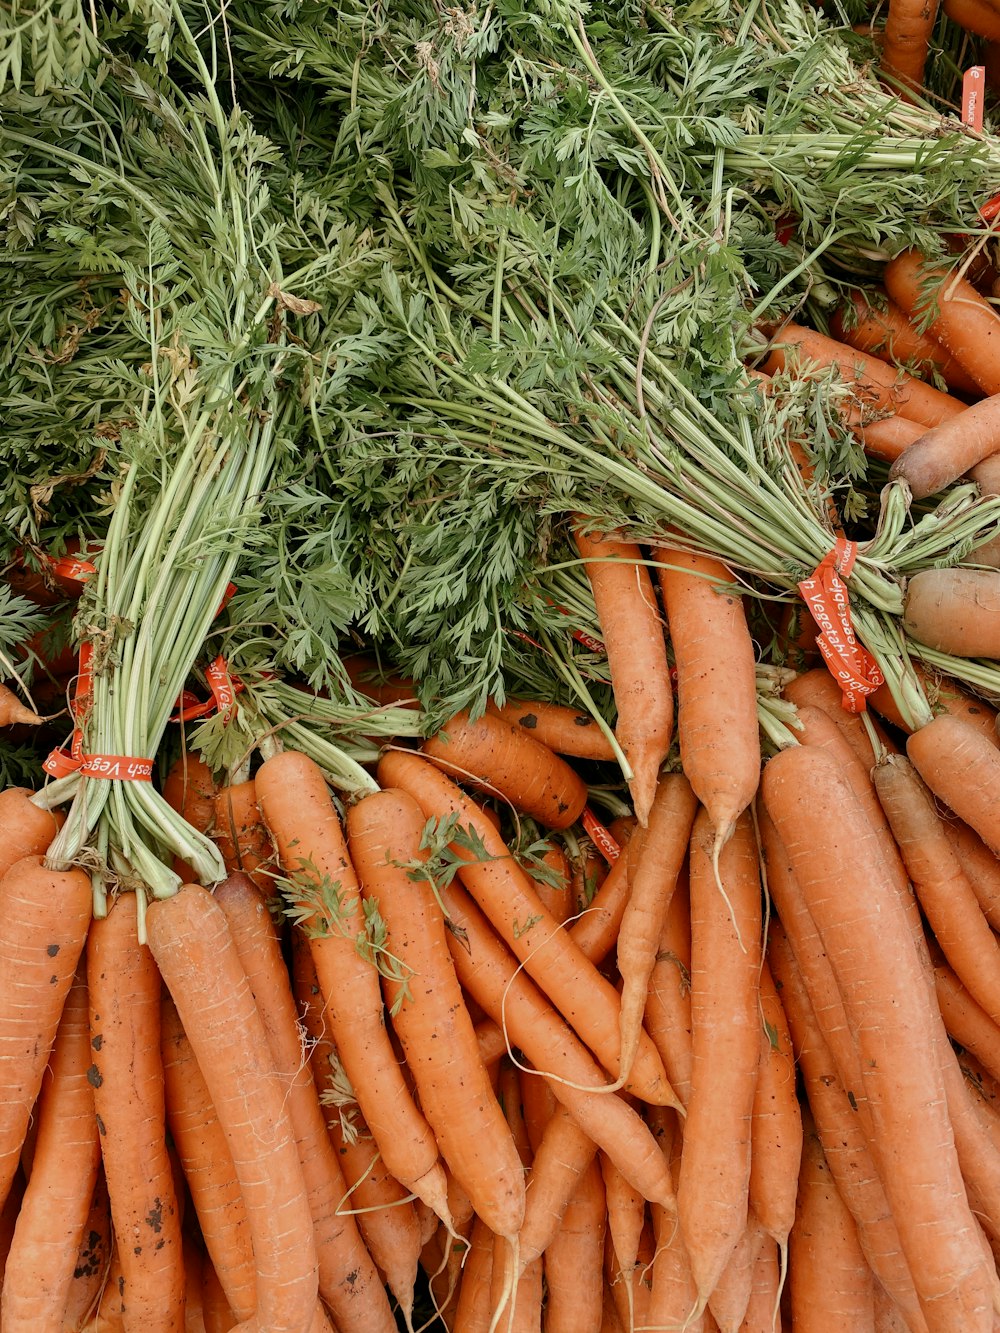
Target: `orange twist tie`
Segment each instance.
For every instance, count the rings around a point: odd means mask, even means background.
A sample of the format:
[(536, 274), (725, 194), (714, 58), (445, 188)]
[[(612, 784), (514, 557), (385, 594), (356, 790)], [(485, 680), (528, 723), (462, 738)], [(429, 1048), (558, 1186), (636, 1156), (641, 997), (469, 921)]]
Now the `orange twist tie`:
[(837, 537), (834, 548), (821, 562), (811, 577), (798, 584), (799, 591), (820, 631), (816, 644), (828, 668), (841, 688), (843, 707), (853, 713), (865, 712), (866, 698), (884, 683), (884, 679), (872, 656), (858, 641), (854, 632), (846, 583), (856, 560), (858, 546), (841, 535)]
[(619, 858), (621, 854), (621, 848), (607, 828), (603, 826), (590, 809), (586, 807), (583, 812), (582, 819), (583, 827), (597, 849), (609, 865), (613, 865)]

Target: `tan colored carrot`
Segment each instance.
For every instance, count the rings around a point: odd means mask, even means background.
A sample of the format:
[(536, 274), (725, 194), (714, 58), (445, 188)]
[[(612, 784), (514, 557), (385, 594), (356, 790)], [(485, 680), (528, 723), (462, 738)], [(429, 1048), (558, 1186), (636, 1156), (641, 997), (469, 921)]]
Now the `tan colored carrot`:
[[(621, 1041), (619, 1019), (621, 1004), (617, 991), (589, 962), (570, 937), (544, 908), (530, 879), (519, 868), (501, 838), (451, 780), (418, 755), (396, 751), (384, 754), (378, 768), (378, 782), (408, 792), (419, 804), (426, 819), (457, 815), (462, 829), (474, 831), (490, 859), (483, 862), (470, 847), (452, 843), (450, 848), (463, 861), (458, 876), (520, 962), (613, 1076), (618, 1076)], [(641, 1040), (626, 1088), (644, 1100), (674, 1102), (660, 1060), (647, 1036)]]
[(914, 499), (922, 499), (936, 494), (963, 476), (984, 459), (1000, 450), (1000, 395), (994, 395), (970, 407), (960, 417), (928, 431), (906, 449), (893, 463), (889, 473), (890, 480), (902, 479), (907, 483)]
[(505, 799), (516, 809), (531, 816), (547, 827), (559, 829), (568, 827), (580, 817), (587, 799), (587, 790), (582, 780), (568, 764), (528, 731), (489, 711), (473, 721), (467, 711), (451, 718), (436, 735), (425, 741), (421, 747), (423, 754), (457, 782)]
[(586, 520), (578, 517), (574, 537), (589, 578), (608, 655), (612, 686), (618, 715), (615, 733), (633, 773), (629, 786), (639, 823), (645, 826), (655, 790), (658, 772), (669, 750), (673, 732), (674, 711), (663, 628), (649, 572), (643, 564), (639, 547), (612, 534), (602, 538), (585, 533)]
[(92, 922), (87, 945), (87, 982), (89, 994), (92, 1064), (89, 1070), (122, 1275), (121, 1295), (127, 1327), (169, 1333), (183, 1333), (185, 1288), (179, 1210), (166, 1143), (163, 1066), (160, 1051), (160, 975), (150, 949), (139, 943), (136, 897), (130, 893), (116, 899), (105, 918)]
[(907, 741), (907, 755), (931, 791), (980, 836), (995, 854), (1000, 854), (1000, 822), (997, 818), (997, 804), (1000, 799), (1000, 751), (967, 721), (944, 714), (915, 732)]
[(544, 1253), (544, 1271), (548, 1294), (545, 1333), (600, 1333), (602, 1317), (602, 1297), (604, 1281), (602, 1266), (607, 1216), (604, 1181), (597, 1161), (593, 1159), (582, 1175), (563, 1215), (562, 1223)]
[(1000, 570), (956, 566), (952, 568), (920, 570), (908, 579), (904, 601), (903, 628), (918, 642), (958, 657), (1000, 657)]
[(873, 301), (864, 290), (854, 289), (832, 318), (831, 329), (835, 337), (850, 346), (907, 369), (925, 379), (941, 376), (950, 388), (962, 393), (978, 396), (979, 386), (943, 347), (913, 325), (899, 306), (883, 293), (877, 293)]
[[(678, 1187), (679, 1216), (701, 1305), (706, 1304), (746, 1226), (750, 1164), (751, 1117), (760, 1056), (759, 975), (761, 960), (761, 891), (757, 852), (750, 815), (743, 814), (714, 871), (715, 825), (705, 810), (700, 811), (692, 834), (690, 870), (691, 932), (692, 1077)], [(704, 1208), (704, 1190), (712, 1190), (713, 1208)]]
[(696, 796), (712, 818), (719, 848), (729, 839), (739, 816), (753, 800), (760, 777), (760, 748), (756, 688), (756, 656), (741, 598), (730, 590), (735, 578), (722, 562), (669, 547), (658, 547), (654, 553), (660, 563), (657, 571), (671, 634), (677, 677), (678, 702), (677, 723), (682, 766)]
[[(307, 920), (309, 942), (325, 1003), (324, 1016), (365, 1119), (392, 1174), (447, 1219), (447, 1188), (434, 1135), (408, 1089), (386, 1030), (378, 972), (370, 958), (359, 956), (355, 941), (365, 935), (358, 880), (348, 856), (345, 839), (321, 769), (304, 755), (287, 750), (266, 760), (255, 776), (258, 799), (282, 866), (296, 885), (297, 902), (314, 913)], [(321, 912), (316, 910), (317, 898), (324, 902)]]
[(523, 730), (558, 754), (599, 761), (615, 761), (615, 755), (612, 745), (591, 714), (554, 704), (536, 700), (509, 699), (496, 710), (500, 717)]

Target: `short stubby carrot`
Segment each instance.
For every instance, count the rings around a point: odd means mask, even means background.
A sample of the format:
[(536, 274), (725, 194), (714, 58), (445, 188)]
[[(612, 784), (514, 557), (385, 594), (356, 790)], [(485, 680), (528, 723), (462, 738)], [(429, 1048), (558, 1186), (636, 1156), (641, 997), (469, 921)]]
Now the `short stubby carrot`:
[(31, 799), (34, 793), (29, 788), (9, 787), (0, 792), (0, 876), (4, 875), (14, 863), (25, 857), (44, 854), (55, 837), (64, 820), (63, 814), (41, 808)]
[(174, 896), (152, 903), (146, 915), (149, 944), (198, 1060), (227, 1140), (249, 1220), (257, 1281), (257, 1311), (248, 1325), (269, 1333), (308, 1333), (318, 1304), (318, 1262), (306, 1189), (284, 1096), (267, 1043), (267, 1038), (223, 912), (209, 892), (197, 885), (184, 885)]
[(946, 569), (926, 568), (912, 575), (907, 582), (904, 600), (903, 627), (912, 638), (929, 647), (959, 657), (1000, 657), (1000, 570), (958, 566)]
[(29, 855), (15, 861), (0, 879), (0, 1202), (5, 1201), (17, 1169), (31, 1113), (91, 923), (92, 897), (89, 876), (77, 869), (62, 871), (48, 870), (41, 855)]
[(654, 794), (658, 771), (668, 753), (673, 733), (674, 710), (663, 626), (652, 583), (638, 547), (613, 535), (599, 537), (585, 533), (583, 520), (578, 518), (574, 536), (590, 582), (607, 651), (617, 717), (615, 733), (633, 773), (630, 789), (639, 823), (645, 825)]
[(580, 817), (587, 800), (587, 789), (582, 780), (567, 763), (528, 731), (491, 712), (486, 712), (474, 721), (467, 711), (458, 714), (445, 723), (440, 732), (423, 743), (422, 752), (456, 781), (505, 799), (517, 810), (531, 816), (547, 827), (559, 829), (568, 827)]

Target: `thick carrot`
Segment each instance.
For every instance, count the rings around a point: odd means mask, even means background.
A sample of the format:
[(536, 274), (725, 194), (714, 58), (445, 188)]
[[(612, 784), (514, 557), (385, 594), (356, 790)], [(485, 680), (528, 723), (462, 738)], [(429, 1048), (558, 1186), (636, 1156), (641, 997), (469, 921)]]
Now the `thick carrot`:
[(907, 369), (925, 379), (940, 375), (950, 388), (962, 393), (979, 396), (978, 385), (944, 348), (927, 335), (918, 331), (898, 305), (884, 294), (874, 303), (862, 289), (853, 289), (844, 305), (834, 315), (830, 325), (834, 336), (845, 344)]
[(687, 857), (687, 850), (698, 804), (688, 779), (681, 773), (661, 776), (651, 808), (618, 938), (617, 953), (618, 970), (622, 980), (620, 1018), (622, 1075), (627, 1076), (631, 1069), (643, 1030), (643, 1017), (651, 977), (669, 904)]
[(791, 1237), (790, 1287), (794, 1327), (804, 1333), (875, 1333), (875, 1280), (862, 1250), (855, 1221), (840, 1195), (810, 1115), (804, 1141), (795, 1222)]
[(764, 368), (769, 371), (784, 369), (792, 352), (799, 358), (825, 367), (836, 365), (843, 381), (854, 386), (856, 394), (865, 403), (880, 410), (895, 412), (930, 428), (963, 412), (966, 405), (876, 358), (846, 346), (805, 327), (791, 323), (783, 326)]
[(256, 1305), (255, 1275), (249, 1223), (227, 1141), (205, 1081), (172, 999), (167, 994), (161, 1001), (161, 1043), (167, 1124), (176, 1149), (213, 1269), (225, 1293), (228, 1304), (240, 1320), (251, 1317)]
[(257, 803), (255, 782), (251, 780), (221, 788), (216, 795), (214, 803), (214, 835), (229, 874), (242, 873), (248, 875), (257, 887), (265, 893), (272, 892), (274, 884), (273, 875), (267, 873), (267, 868), (273, 864), (273, 848)]
[[(352, 1216), (337, 1213), (347, 1189), (322, 1113), (309, 1064), (303, 1058), (296, 1005), (282, 955), (280, 941), (263, 896), (248, 876), (236, 873), (219, 885), (213, 893), (227, 920), (235, 949), (245, 972), (266, 1036), (294, 1133), (313, 1222), (313, 1235), (319, 1263), (319, 1289), (343, 1333), (389, 1333), (394, 1323), (386, 1295)], [(402, 1302), (413, 1295), (404, 1290), (396, 1295)]]
[[(963, 719), (975, 727), (995, 746), (1000, 747), (996, 727), (997, 713), (988, 703), (968, 692), (956, 681), (932, 671), (917, 661), (912, 661), (911, 665), (935, 713), (947, 713)], [(913, 732), (899, 713), (888, 687), (882, 685), (870, 698), (871, 706), (895, 726), (907, 733)]]
[(568, 827), (580, 817), (587, 799), (586, 786), (573, 769), (547, 746), (524, 729), (491, 712), (485, 713), (473, 722), (467, 711), (450, 718), (438, 734), (424, 742), (421, 749), (428, 758), (456, 781), (505, 799), (517, 810), (532, 816), (545, 826), (559, 829)]
[[(621, 1044), (619, 1021), (621, 1004), (617, 991), (588, 961), (584, 954), (544, 907), (529, 877), (518, 867), (502, 839), (452, 781), (417, 754), (390, 751), (381, 758), (377, 779), (385, 786), (403, 789), (419, 803), (425, 818), (457, 815), (462, 829), (476, 833), (489, 859), (483, 860), (467, 845), (451, 843), (451, 850), (463, 860), (458, 876), (529, 974), (613, 1075), (618, 1075)], [(674, 1100), (657, 1052), (648, 1037), (642, 1036), (626, 1089), (647, 1101)]]
[[(988, 496), (994, 496), (1000, 494), (1000, 456), (993, 454), (984, 459), (970, 470), (970, 477), (978, 484), (981, 494)], [(994, 549), (994, 544), (990, 543), (991, 549)], [(993, 559), (988, 563), (996, 563)]]
[[(530, 1180), (526, 1195), (525, 1217), (519, 1240), (521, 1262), (525, 1262), (543, 1253), (559, 1230), (566, 1209), (581, 1178), (595, 1158), (598, 1149), (563, 1106), (557, 1104), (534, 1155)], [(533, 1084), (545, 1084), (538, 1077), (527, 1080)]]
[(915, 91), (922, 86), (930, 41), (937, 14), (937, 4), (924, 0), (916, 4), (902, 0), (890, 0), (885, 26), (880, 71), (903, 86), (905, 98), (907, 89)]
[(502, 719), (526, 732), (558, 754), (598, 761), (614, 761), (615, 755), (610, 742), (590, 714), (559, 705), (536, 700), (509, 699), (495, 710)]
[(608, 655), (613, 693), (618, 714), (615, 733), (634, 775), (629, 785), (639, 823), (645, 825), (654, 794), (659, 769), (667, 754), (672, 740), (674, 712), (663, 627), (651, 580), (638, 547), (611, 535), (602, 538), (585, 533), (583, 520), (578, 518), (574, 537), (589, 578)]
[(0, 880), (0, 1202), (5, 1201), (15, 1176), (30, 1117), (87, 934), (91, 915), (91, 890), (89, 876), (79, 870), (49, 871), (40, 855), (29, 855), (15, 861)]
[[(106, 1283), (111, 1256), (112, 1242), (110, 1208), (103, 1168), (99, 1165), (97, 1178), (74, 1267), (69, 1291), (62, 1313), (62, 1323), (55, 1326), (60, 1333), (79, 1333), (95, 1310)], [(0, 1267), (0, 1285), (5, 1277)]]
[(958, 657), (1000, 657), (1000, 570), (959, 566), (946, 569), (927, 568), (909, 577), (904, 600), (903, 625), (907, 633), (920, 643)]
[(646, 1199), (674, 1208), (673, 1189), (656, 1143), (636, 1112), (617, 1096), (601, 1095), (606, 1083), (600, 1067), (490, 929), (487, 921), (472, 900), (454, 883), (438, 887), (452, 927), (464, 933), (461, 943), (451, 932), (448, 941), (462, 988), (480, 1003), (542, 1076), (551, 1075), (551, 1090), (595, 1144), (602, 1148)]
[(31, 1174), (15, 1229), (0, 1300), (0, 1325), (11, 1332), (37, 1333), (38, 1328), (58, 1326), (70, 1292), (98, 1175), (100, 1155), (92, 1088), (87, 1076), (91, 1063), (88, 1002), (85, 981), (79, 973), (67, 997), (36, 1114), (38, 1129)]
[(46, 852), (63, 822), (63, 814), (43, 809), (33, 802), (31, 789), (10, 787), (0, 791), (0, 878), (21, 858), (41, 855)]
[[(810, 706), (821, 710), (835, 723), (857, 758), (868, 771), (874, 766), (875, 758), (870, 739), (859, 716), (849, 713), (843, 708), (841, 690), (825, 666), (807, 671), (786, 684), (782, 691), (783, 697), (795, 704), (799, 708)], [(879, 731), (880, 739), (886, 748), (893, 748), (883, 733)]]
[(1000, 750), (967, 721), (944, 714), (915, 732), (907, 741), (907, 755), (931, 791), (980, 836), (996, 855), (1000, 855), (1000, 820), (996, 819), (1000, 797)]
[(476, 1211), (496, 1235), (511, 1241), (520, 1229), (524, 1214), (524, 1188), (521, 1164), (508, 1127), (479, 1057), (472, 1023), (465, 1008), (447, 944), (445, 922), (430, 882), (411, 879), (404, 866), (427, 860), (419, 848), (425, 820), (417, 803), (404, 793), (388, 790), (364, 798), (349, 811), (347, 824), (350, 853), (360, 879), (365, 900), (377, 908), (387, 932), (386, 946), (398, 971), (382, 980), (394, 1029), (401, 1042), (426, 1115), (436, 1136), (443, 1157), (471, 1198)]
[(677, 725), (682, 765), (696, 796), (712, 818), (719, 848), (730, 838), (737, 819), (755, 797), (760, 774), (760, 749), (756, 691), (756, 657), (741, 598), (729, 590), (735, 578), (722, 562), (668, 547), (655, 550), (659, 579), (674, 652), (678, 695)]
[(893, 415), (864, 421), (861, 412), (851, 411), (847, 417), (847, 424), (859, 440), (867, 455), (892, 463), (927, 432), (922, 424), (899, 415)]
[(204, 1075), (227, 1140), (249, 1220), (257, 1275), (257, 1311), (246, 1327), (269, 1333), (308, 1333), (317, 1306), (318, 1264), (307, 1196), (291, 1124), (262, 1023), (221, 908), (204, 888), (185, 884), (175, 896), (153, 903), (147, 911), (147, 931), (150, 945)]
[(863, 1084), (870, 1104), (881, 1176), (930, 1328), (990, 1329), (994, 1278), (986, 1271), (964, 1193), (935, 1050), (935, 1017), (918, 955), (873, 829), (834, 761), (817, 747), (805, 746), (781, 751), (765, 768), (762, 786), (764, 800), (829, 955), (859, 1051)]
[(966, 877), (974, 892), (980, 908), (993, 929), (1000, 930), (1000, 862), (974, 831), (959, 820), (949, 819), (944, 821), (945, 833)]
[(139, 943), (136, 898), (130, 894), (118, 897), (104, 919), (93, 921), (87, 943), (87, 974), (93, 1066), (89, 1070), (122, 1274), (122, 1298), (127, 1328), (180, 1333), (184, 1326), (184, 1277), (178, 1205), (166, 1145), (163, 1066), (160, 1051), (160, 976), (149, 948)]
[[(911, 249), (901, 253), (886, 266), (884, 280), (888, 293), (911, 319), (918, 323), (957, 360), (987, 396), (1000, 393), (1000, 317), (972, 284), (941, 264), (927, 264), (918, 250)], [(931, 322), (925, 322), (927, 314), (932, 314)]]
[[(208, 834), (213, 830), (215, 822), (215, 801), (217, 786), (208, 764), (198, 755), (183, 750), (170, 769), (163, 783), (162, 794), (168, 805), (183, 816), (187, 822), (201, 833)], [(174, 859), (173, 869), (185, 881), (195, 878), (194, 871), (179, 858)]]
[[(296, 902), (313, 913), (306, 921), (310, 946), (325, 1004), (324, 1015), (364, 1117), (392, 1174), (447, 1220), (447, 1188), (435, 1138), (408, 1089), (386, 1030), (378, 971), (370, 957), (360, 956), (355, 941), (365, 938), (359, 886), (322, 770), (304, 755), (287, 750), (265, 761), (255, 776), (258, 799), (282, 866), (294, 882)], [(317, 896), (323, 900), (322, 910), (316, 910)]]
[(1000, 449), (1000, 395), (993, 395), (970, 407), (960, 417), (928, 431), (906, 449), (893, 463), (889, 473), (890, 480), (902, 479), (906, 481), (915, 500), (936, 494), (969, 472), (971, 468)]
[(607, 1215), (604, 1182), (597, 1160), (593, 1159), (582, 1175), (563, 1215), (562, 1222), (544, 1254), (544, 1268), (548, 1297), (545, 1328), (547, 1333), (599, 1333), (602, 1319), (603, 1259)]
[(661, 1056), (670, 1081), (685, 1108), (690, 1098), (692, 1050), (690, 980), (691, 946), (689, 886), (685, 874), (673, 895), (664, 922), (646, 999), (644, 1023)]

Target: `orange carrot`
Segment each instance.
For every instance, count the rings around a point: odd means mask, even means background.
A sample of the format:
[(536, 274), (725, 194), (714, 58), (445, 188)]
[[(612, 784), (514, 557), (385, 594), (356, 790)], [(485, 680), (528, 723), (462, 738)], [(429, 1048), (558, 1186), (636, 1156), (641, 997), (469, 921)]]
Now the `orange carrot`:
[(41, 724), (42, 719), (33, 709), (26, 707), (10, 689), (4, 685), (0, 683), (0, 726), (24, 725), (37, 726)]
[(572, 885), (568, 858), (562, 848), (556, 844), (550, 844), (549, 849), (541, 854), (544, 871), (533, 869), (531, 876), (540, 900), (556, 921), (563, 925), (574, 912)]
[(150, 945), (204, 1075), (228, 1143), (249, 1220), (257, 1274), (257, 1308), (254, 1322), (261, 1333), (299, 1333), (309, 1328), (317, 1306), (318, 1264), (306, 1191), (284, 1095), (267, 1044), (267, 1038), (221, 908), (204, 888), (185, 884), (174, 897), (154, 902), (147, 911), (147, 931)]
[(599, 1333), (601, 1327), (603, 1278), (602, 1261), (605, 1242), (606, 1212), (604, 1180), (596, 1160), (592, 1160), (582, 1175), (564, 1213), (561, 1225), (545, 1251), (544, 1267), (548, 1296), (546, 1315), (546, 1333)]
[(601, 1173), (604, 1181), (607, 1216), (607, 1242), (610, 1248), (612, 1285), (623, 1323), (629, 1328), (644, 1321), (636, 1316), (636, 1271), (641, 1238), (645, 1217), (645, 1200), (629, 1183), (604, 1154), (599, 1157)]
[(745, 1316), (737, 1333), (781, 1333), (779, 1302), (781, 1298), (782, 1275), (777, 1246), (769, 1237), (765, 1237), (760, 1247), (752, 1273), (750, 1298)]
[[(925, 668), (919, 661), (913, 661), (911, 665), (935, 713), (947, 713), (963, 719), (975, 727), (995, 746), (1000, 746), (996, 728), (997, 712), (983, 700), (968, 692), (956, 681)], [(871, 697), (870, 702), (877, 711), (895, 726), (908, 733), (913, 730), (902, 719), (887, 687), (882, 685)]]
[(699, 801), (707, 809), (715, 827), (718, 848), (731, 836), (737, 819), (755, 797), (760, 774), (760, 749), (756, 693), (756, 657), (741, 598), (725, 589), (734, 582), (732, 573), (718, 561), (665, 546), (656, 550), (659, 580), (671, 633), (677, 676), (678, 704), (678, 735), (683, 768)]
[(973, 889), (982, 912), (994, 930), (1000, 929), (1000, 862), (978, 836), (961, 821), (952, 819), (944, 821), (944, 831), (965, 875)]
[(214, 803), (214, 825), (215, 837), (229, 874), (242, 873), (248, 875), (255, 885), (266, 894), (272, 893), (274, 883), (273, 876), (267, 873), (267, 867), (273, 864), (273, 848), (257, 804), (255, 782), (251, 780), (221, 788), (216, 795)]
[[(927, 264), (918, 250), (911, 249), (901, 253), (885, 267), (884, 282), (889, 294), (914, 322), (918, 323), (957, 360), (987, 395), (1000, 393), (1000, 317), (972, 284), (942, 264)], [(924, 319), (932, 311), (933, 317), (928, 324)]]
[(959, 566), (945, 569), (930, 568), (919, 571), (908, 579), (904, 601), (903, 625), (907, 633), (920, 643), (959, 657), (1000, 657), (1000, 571)]
[(205, 1333), (229, 1333), (237, 1326), (237, 1320), (228, 1303), (221, 1283), (210, 1260), (207, 1256), (203, 1259), (202, 1272), (202, 1309), (205, 1328)]
[(645, 827), (654, 794), (659, 769), (668, 752), (673, 732), (673, 703), (663, 629), (649, 572), (641, 562), (640, 548), (611, 534), (603, 538), (585, 534), (583, 519), (578, 519), (574, 536), (591, 585), (608, 656), (613, 693), (618, 714), (615, 733), (634, 775), (629, 785), (638, 822)]
[[(457, 815), (462, 828), (476, 833), (491, 860), (482, 861), (467, 847), (452, 842), (451, 848), (463, 861), (458, 876), (530, 975), (613, 1075), (618, 1075), (621, 1044), (619, 1024), (620, 999), (613, 985), (601, 976), (543, 906), (529, 878), (518, 868), (505, 844), (453, 782), (417, 754), (390, 751), (381, 758), (377, 775), (381, 784), (406, 790), (420, 805), (425, 818)], [(641, 1041), (626, 1088), (647, 1101), (674, 1100), (654, 1046), (647, 1037)]]
[[(61, 1333), (78, 1333), (96, 1309), (107, 1280), (111, 1256), (112, 1242), (110, 1208), (105, 1178), (99, 1163), (97, 1179), (74, 1267), (69, 1291), (62, 1314), (62, 1324), (57, 1326)], [(0, 1285), (5, 1277), (0, 1266)]]
[[(183, 750), (169, 770), (163, 784), (162, 794), (168, 805), (183, 816), (188, 823), (201, 833), (208, 834), (213, 830), (215, 821), (215, 800), (217, 785), (206, 762), (198, 755)], [(195, 879), (194, 872), (179, 858), (175, 858), (173, 869), (184, 880)]]
[(939, 1008), (948, 1034), (966, 1050), (978, 1059), (994, 1077), (1000, 1079), (1000, 1029), (970, 995), (952, 969), (939, 959), (934, 966), (935, 992)]
[(968, 408), (960, 417), (928, 431), (906, 449), (893, 463), (889, 473), (890, 480), (902, 479), (906, 481), (915, 500), (936, 494), (969, 472), (971, 468), (1000, 449), (1000, 395), (993, 395)]
[(265, 761), (255, 776), (258, 799), (282, 866), (295, 884), (296, 901), (301, 908), (314, 910), (305, 920), (311, 949), (325, 1003), (324, 1016), (365, 1119), (392, 1174), (447, 1220), (446, 1181), (434, 1136), (408, 1089), (386, 1030), (378, 972), (371, 960), (358, 954), (356, 940), (365, 936), (358, 882), (322, 770), (304, 755), (287, 750)]
[[(986, 1269), (971, 1220), (948, 1119), (934, 1039), (935, 1014), (907, 919), (892, 884), (878, 842), (862, 808), (832, 759), (818, 748), (804, 746), (781, 751), (765, 768), (761, 792), (828, 953), (859, 1050), (863, 1084), (869, 1100), (882, 1179), (925, 1314), (970, 1329), (990, 1329), (993, 1278)], [(876, 959), (879, 983), (869, 983)], [(843, 846), (851, 847), (851, 857), (842, 857)]]
[(996, 855), (1000, 853), (1000, 823), (996, 816), (997, 802), (1000, 797), (1000, 751), (968, 722), (945, 713), (913, 734), (907, 742), (907, 755), (931, 791), (980, 836)]
[[(757, 852), (749, 815), (742, 815), (718, 862), (718, 881), (713, 870), (714, 824), (704, 809), (699, 814), (692, 834), (690, 871), (691, 929), (692, 1078), (678, 1188), (678, 1209), (700, 1302), (704, 1306), (734, 1251), (746, 1224), (750, 1167), (750, 1126), (760, 1053), (758, 979), (761, 960), (761, 894)], [(704, 1208), (704, 1189), (712, 1189), (713, 1208)]]
[(42, 1327), (58, 1327), (73, 1284), (73, 1277), (98, 1175), (100, 1155), (92, 1088), (86, 1075), (91, 1064), (88, 1003), (85, 982), (79, 974), (67, 997), (36, 1114), (38, 1130), (32, 1169), (13, 1237), (0, 1300), (0, 1322), (5, 1330), (35, 1333)]
[(903, 87), (905, 98), (907, 89), (915, 91), (922, 86), (929, 45), (937, 13), (937, 3), (904, 4), (901, 0), (890, 0), (885, 27), (880, 70)]
[(91, 916), (91, 889), (89, 876), (79, 870), (54, 871), (47, 869), (40, 854), (18, 858), (0, 879), (0, 1123), (0, 1202), (5, 1201), (17, 1169), (32, 1110), (84, 945)]
[(185, 1288), (179, 1214), (170, 1159), (166, 1147), (163, 1068), (160, 1050), (160, 976), (150, 950), (138, 941), (137, 904), (133, 894), (119, 896), (104, 919), (93, 921), (87, 944), (87, 979), (90, 1007), (90, 1033), (93, 1063), (89, 1069), (121, 1270), (121, 1296), (127, 1327), (183, 1333)]
[[(543, 1253), (559, 1230), (566, 1209), (581, 1178), (595, 1158), (597, 1147), (572, 1118), (566, 1108), (557, 1104), (534, 1154), (529, 1187), (526, 1193), (525, 1218), (519, 1240), (521, 1261), (525, 1262)], [(529, 1077), (528, 1083), (544, 1085), (542, 1079)]]
[(639, 836), (622, 847), (620, 855), (603, 878), (596, 892), (587, 904), (579, 909), (580, 914), (569, 930), (570, 938), (588, 960), (596, 964), (602, 962), (616, 944), (638, 863), (644, 830), (640, 830)]
[(950, 388), (962, 393), (979, 396), (979, 389), (975, 382), (953, 357), (927, 335), (919, 332), (896, 303), (880, 292), (873, 302), (864, 290), (856, 289), (850, 293), (847, 303), (836, 312), (831, 323), (832, 334), (847, 345), (908, 369), (923, 378), (930, 379), (936, 374), (941, 376)]
[(590, 714), (559, 705), (534, 700), (509, 699), (495, 710), (501, 718), (523, 730), (558, 754), (599, 761), (614, 761), (615, 755), (610, 742)]
[[(868, 772), (875, 763), (875, 755), (867, 733), (859, 717), (846, 711), (843, 707), (840, 689), (825, 666), (807, 671), (786, 684), (782, 691), (783, 697), (799, 707), (812, 706), (824, 712), (835, 723), (857, 758)], [(894, 748), (880, 730), (880, 739), (886, 748)]]
[(690, 1098), (692, 1050), (690, 982), (691, 946), (690, 923), (690, 899), (687, 878), (684, 874), (671, 900), (662, 930), (654, 968), (650, 978), (644, 1016), (644, 1025), (660, 1054), (671, 1083), (685, 1108)]
[(587, 799), (586, 785), (567, 763), (527, 731), (488, 711), (473, 722), (467, 711), (452, 717), (437, 735), (426, 740), (421, 748), (426, 757), (455, 780), (509, 801), (514, 808), (535, 818), (545, 826), (558, 829), (569, 827), (579, 818)]
[(862, 413), (849, 410), (846, 423), (859, 440), (867, 456), (893, 462), (927, 432), (922, 424), (899, 415), (880, 417), (865, 421)]
[(751, 1209), (746, 1224), (721, 1276), (709, 1298), (709, 1308), (719, 1327), (727, 1333), (738, 1333), (750, 1302), (757, 1257), (768, 1237)]
[(488, 1333), (492, 1313), (491, 1292), (492, 1273), (494, 1258), (494, 1239), (486, 1223), (477, 1217), (471, 1233), (471, 1247), (462, 1272), (461, 1284), (455, 1318), (455, 1328), (473, 1333)]

